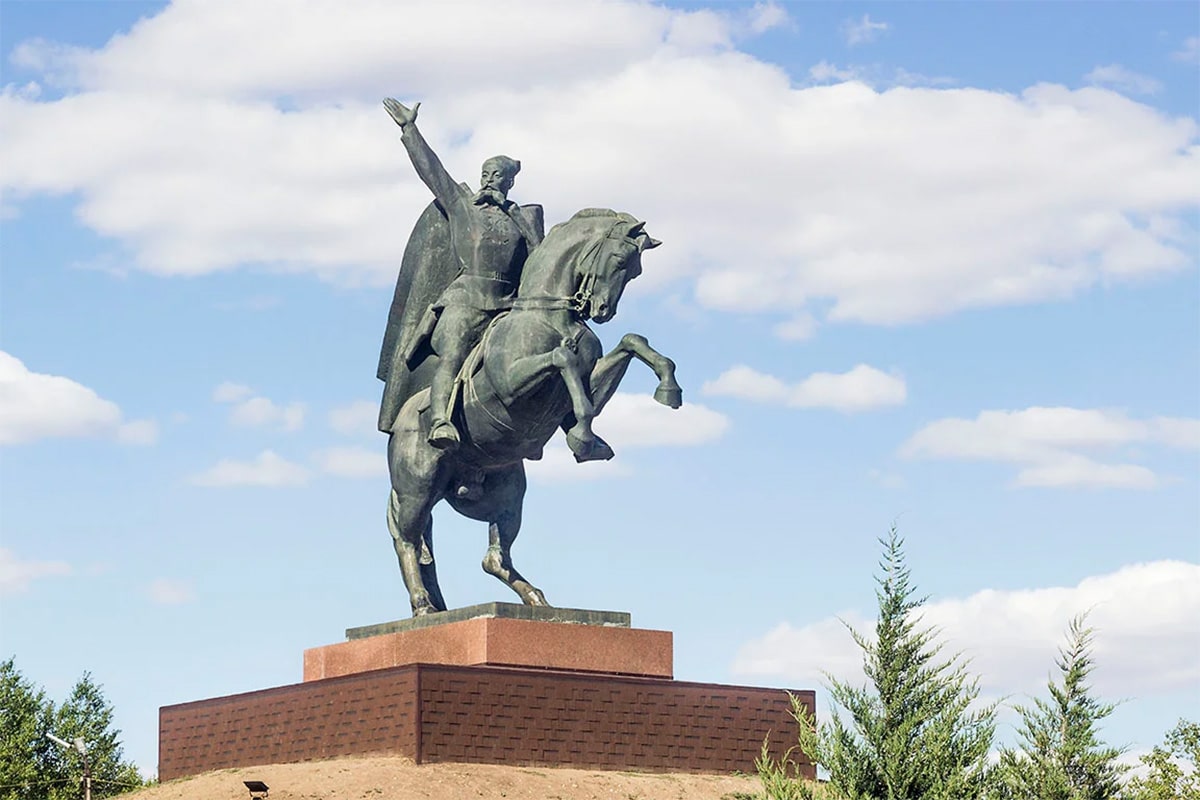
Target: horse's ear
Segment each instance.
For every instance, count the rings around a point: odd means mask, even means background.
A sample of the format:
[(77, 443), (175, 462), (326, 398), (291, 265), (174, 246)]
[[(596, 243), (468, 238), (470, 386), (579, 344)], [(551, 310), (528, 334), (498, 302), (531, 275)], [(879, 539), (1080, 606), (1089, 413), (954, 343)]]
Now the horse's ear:
[(645, 222), (636, 222), (628, 228), (625, 234), (627, 238), (634, 240), (643, 235), (644, 235), (644, 228)]
[(641, 246), (641, 250), (643, 251), (655, 248), (662, 244), (661, 240), (658, 240), (648, 236), (645, 236), (644, 241)]

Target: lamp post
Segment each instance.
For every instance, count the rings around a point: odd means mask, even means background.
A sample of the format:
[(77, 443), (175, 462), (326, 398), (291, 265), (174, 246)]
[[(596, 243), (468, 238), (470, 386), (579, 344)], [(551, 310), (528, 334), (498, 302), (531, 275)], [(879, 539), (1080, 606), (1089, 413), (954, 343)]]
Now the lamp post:
[(48, 738), (57, 744), (69, 750), (75, 750), (82, 756), (83, 772), (83, 779), (84, 800), (92, 800), (91, 795), (91, 784), (92, 782), (87, 747), (82, 737), (76, 737), (73, 742), (69, 742), (52, 734), (48, 733)]

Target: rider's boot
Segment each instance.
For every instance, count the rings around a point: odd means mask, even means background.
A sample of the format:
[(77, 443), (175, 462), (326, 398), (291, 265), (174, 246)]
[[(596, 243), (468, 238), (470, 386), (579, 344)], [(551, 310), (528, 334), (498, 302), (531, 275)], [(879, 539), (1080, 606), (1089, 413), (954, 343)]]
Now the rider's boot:
[(455, 371), (451, 365), (443, 364), (431, 381), (431, 409), (433, 413), (432, 425), (427, 440), (433, 447), (444, 450), (455, 450), (459, 445), (461, 440), (458, 430), (450, 419), (450, 399), (453, 389), (453, 375)]
[(459, 434), (453, 423), (446, 419), (439, 419), (435, 418), (428, 437), (429, 444), (436, 448), (444, 450), (453, 450), (457, 448), (461, 441)]

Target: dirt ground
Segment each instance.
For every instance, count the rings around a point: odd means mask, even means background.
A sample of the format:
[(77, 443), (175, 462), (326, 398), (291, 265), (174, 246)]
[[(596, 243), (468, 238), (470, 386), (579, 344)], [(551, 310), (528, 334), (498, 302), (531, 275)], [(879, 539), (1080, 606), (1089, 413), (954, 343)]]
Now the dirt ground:
[(497, 800), (746, 800), (757, 795), (761, 788), (757, 778), (738, 776), (642, 773), (577, 769), (457, 764), (416, 765), (410, 760), (392, 755), (223, 770), (181, 779), (121, 796), (125, 800), (247, 800), (249, 794), (242, 781), (259, 779), (269, 786), (269, 800), (360, 800), (364, 798), (383, 800)]

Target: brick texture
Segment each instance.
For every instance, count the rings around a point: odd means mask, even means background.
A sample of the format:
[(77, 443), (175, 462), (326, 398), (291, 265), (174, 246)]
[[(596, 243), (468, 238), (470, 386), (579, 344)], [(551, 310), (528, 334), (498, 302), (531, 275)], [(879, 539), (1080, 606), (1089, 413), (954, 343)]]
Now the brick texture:
[[(787, 693), (783, 690), (539, 670), (421, 664), (374, 671), (161, 708), (159, 779), (166, 780), (219, 768), (322, 759), (342, 755), (381, 753), (403, 754), (419, 762), (463, 762), (691, 772), (752, 772), (764, 738), (770, 735), (771, 750), (778, 757), (797, 741)], [(812, 709), (813, 691), (794, 692)], [(813, 766), (802, 760), (800, 773), (813, 778)]]
[(159, 709), (159, 777), (161, 781), (222, 768), (323, 759), (346, 755), (417, 752), (417, 669), (411, 668), (355, 675), (176, 705)]

